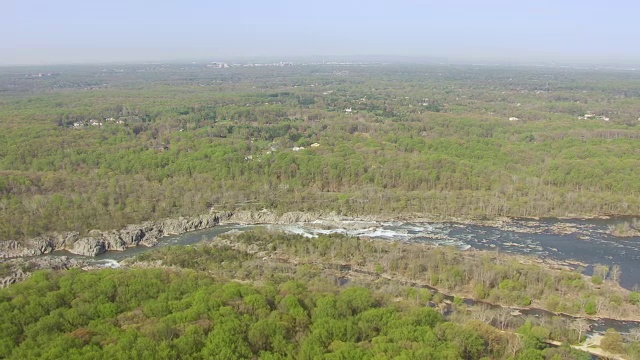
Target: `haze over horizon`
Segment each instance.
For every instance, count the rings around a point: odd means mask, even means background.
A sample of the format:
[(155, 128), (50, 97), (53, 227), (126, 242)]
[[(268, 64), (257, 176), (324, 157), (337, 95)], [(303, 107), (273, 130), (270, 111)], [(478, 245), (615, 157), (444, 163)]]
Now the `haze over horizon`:
[(634, 25), (636, 15), (640, 10), (640, 3), (615, 0), (610, 2), (541, 0), (533, 3), (492, 0), (481, 2), (462, 0), (447, 2), (410, 0), (386, 1), (342, 1), (330, 0), (308, 4), (292, 0), (220, 2), (188, 0), (177, 3), (166, 1), (115, 1), (94, 3), (76, 0), (47, 1), (41, 0), (9, 0), (4, 5), (5, 15), (0, 27), (0, 65), (29, 65), (157, 61), (174, 61), (202, 59), (216, 60), (242, 57), (380, 56), (451, 60), (515, 62), (550, 61), (585, 63), (627, 63), (640, 64), (640, 50), (635, 45), (640, 37), (640, 28)]

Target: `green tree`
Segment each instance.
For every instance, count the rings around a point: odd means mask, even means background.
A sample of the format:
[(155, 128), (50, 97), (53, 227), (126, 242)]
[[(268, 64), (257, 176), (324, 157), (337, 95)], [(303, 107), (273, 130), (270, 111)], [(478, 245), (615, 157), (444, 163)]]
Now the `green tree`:
[(624, 347), (622, 335), (614, 329), (608, 329), (601, 340), (600, 345), (601, 348), (609, 352), (619, 354), (624, 352)]

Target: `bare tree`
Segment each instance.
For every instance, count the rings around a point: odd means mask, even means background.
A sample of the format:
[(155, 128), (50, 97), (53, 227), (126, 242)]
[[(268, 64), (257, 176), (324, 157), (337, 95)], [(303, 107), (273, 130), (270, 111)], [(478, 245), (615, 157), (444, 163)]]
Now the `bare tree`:
[(512, 356), (513, 357), (523, 348), (524, 344), (524, 343), (520, 336), (519, 336), (515, 334), (511, 334), (511, 336), (508, 336), (508, 348), (509, 352)]
[(578, 333), (578, 337), (577, 341), (580, 342), (583, 334), (584, 333), (590, 330), (590, 324), (585, 319), (581, 318), (580, 318), (578, 319), (577, 319), (571, 323), (571, 328), (577, 331)]
[(508, 325), (509, 321), (511, 318), (511, 309), (502, 307), (496, 311), (495, 317), (498, 322), (499, 325), (501, 330), (504, 330), (507, 325)]
[(602, 280), (606, 279), (609, 272), (609, 268), (608, 265), (598, 264), (596, 264), (594, 268), (594, 275), (599, 276)]
[(473, 318), (489, 324), (492, 323), (496, 315), (495, 312), (490, 306), (486, 305), (482, 305), (478, 307), (477, 308), (476, 306), (477, 310), (473, 312)]
[(608, 308), (608, 302), (600, 298), (596, 298), (595, 300), (596, 308), (596, 312), (598, 312), (599, 313)]
[(610, 276), (611, 280), (617, 283), (621, 282), (620, 281), (621, 275), (621, 268), (619, 264), (614, 264), (616, 265), (613, 265), (610, 272)]

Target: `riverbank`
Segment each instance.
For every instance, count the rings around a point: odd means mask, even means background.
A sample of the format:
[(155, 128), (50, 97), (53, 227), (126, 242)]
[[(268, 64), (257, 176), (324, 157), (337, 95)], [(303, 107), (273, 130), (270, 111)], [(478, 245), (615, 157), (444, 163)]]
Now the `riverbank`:
[[(338, 235), (309, 240), (298, 235), (284, 234), (276, 230), (257, 229), (249, 231), (228, 233), (206, 241), (201, 246), (213, 246), (223, 249), (229, 247), (236, 251), (257, 257), (265, 264), (287, 264), (299, 268), (314, 266), (345, 272), (344, 277), (363, 276), (371, 277), (367, 284), (374, 284), (378, 278), (397, 284), (407, 284), (432, 289), (447, 296), (465, 298), (475, 302), (509, 307), (515, 310), (534, 311), (544, 309), (551, 315), (589, 319), (600, 321), (605, 318), (635, 321), (640, 321), (640, 307), (629, 302), (630, 291), (611, 281), (596, 285), (589, 276), (579, 274), (569, 266), (555, 261), (537, 259), (533, 257), (475, 250), (463, 251), (417, 243), (403, 243)], [(166, 249), (163, 253), (146, 258), (171, 263), (174, 257), (182, 255)]]
[[(76, 265), (87, 270), (114, 265), (126, 268), (144, 267), (150, 264), (154, 267), (171, 269), (176, 267), (208, 272), (212, 276), (224, 276), (242, 281), (263, 282), (273, 276), (287, 276), (313, 268), (321, 268), (336, 279), (348, 279), (354, 284), (374, 287), (427, 288), (440, 294), (452, 304), (471, 302), (484, 306), (506, 307), (512, 312), (548, 312), (548, 316), (559, 316), (569, 319), (587, 318), (606, 329), (608, 318), (624, 321), (630, 320), (637, 321), (640, 312), (637, 306), (632, 307), (628, 302), (629, 292), (610, 281), (596, 286), (590, 277), (578, 274), (570, 264), (537, 257), (476, 250), (463, 251), (420, 243), (343, 235), (323, 236), (314, 240), (295, 235), (286, 235), (276, 228), (259, 227), (243, 232), (246, 227), (227, 227), (228, 235), (208, 237), (201, 233), (189, 237), (202, 240), (199, 245), (164, 247), (143, 253), (138, 257), (116, 262), (104, 257), (97, 259), (83, 259), (88, 263)], [(7, 260), (18, 265), (20, 261), (56, 259), (52, 256)], [(591, 301), (597, 308), (597, 313), (591, 316), (584, 311)], [(371, 222), (351, 222), (351, 228), (366, 228)], [(208, 257), (217, 250), (206, 249), (213, 245), (225, 256)], [(228, 246), (237, 251), (237, 256), (227, 252)], [(315, 224), (322, 229), (327, 224), (320, 222)], [(404, 297), (407, 290), (402, 290), (399, 295)], [(552, 304), (553, 298), (558, 298), (558, 303)], [(99, 261), (112, 262), (98, 265)], [(232, 266), (234, 258), (237, 264)]]
[(0, 241), (0, 259), (37, 256), (60, 250), (65, 250), (73, 254), (92, 257), (108, 251), (123, 251), (130, 247), (142, 246), (153, 247), (164, 237), (171, 235), (178, 235), (193, 231), (210, 228), (219, 224), (231, 215), (231, 213), (211, 213), (189, 218), (165, 219), (157, 221), (149, 221), (139, 224), (133, 224), (119, 230), (92, 230), (86, 236), (82, 236), (77, 232), (54, 233), (40, 236), (22, 242), (16, 241)]
[[(441, 216), (416, 213), (343, 216), (333, 212), (292, 212), (278, 213), (268, 210), (255, 211), (213, 212), (193, 217), (184, 217), (145, 222), (140, 224), (132, 224), (123, 229), (115, 230), (91, 230), (85, 237), (76, 232), (51, 233), (23, 241), (7, 240), (0, 241), (0, 259), (43, 255), (59, 250), (66, 250), (73, 254), (88, 256), (95, 256), (108, 251), (123, 251), (130, 247), (143, 246), (151, 247), (156, 245), (161, 238), (171, 235), (178, 235), (193, 231), (201, 230), (224, 224), (260, 225), (277, 224), (311, 223), (328, 228), (348, 228), (368, 223), (412, 222), (417, 223), (455, 223), (463, 225), (473, 225), (490, 227), (502, 230), (523, 233), (540, 233), (565, 234), (578, 233), (582, 230), (569, 224), (558, 223), (553, 225), (546, 224), (539, 218), (515, 218), (501, 217), (493, 219), (477, 219)], [(557, 220), (586, 219), (610, 219), (612, 216), (599, 216), (595, 215), (589, 217), (561, 218)]]
[[(322, 284), (328, 282), (341, 287), (364, 287), (380, 293), (387, 294), (386, 301), (403, 302), (430, 306), (460, 321), (477, 320), (502, 328), (518, 329), (528, 320), (540, 325), (564, 329), (562, 342), (575, 341), (578, 335), (571, 333), (574, 325), (580, 324), (580, 319), (588, 316), (572, 316), (559, 313), (554, 313), (531, 306), (525, 307), (486, 300), (479, 301), (462, 286), (452, 289), (444, 286), (452, 270), (451, 266), (460, 265), (461, 278), (467, 278), (465, 267), (477, 273), (490, 274), (476, 263), (465, 265), (469, 260), (485, 259), (487, 263), (503, 266), (514, 264), (515, 268), (506, 268), (501, 277), (522, 274), (528, 267), (518, 265), (525, 256), (517, 258), (493, 252), (473, 251), (457, 251), (451, 248), (433, 247), (425, 245), (333, 235), (310, 239), (294, 235), (287, 235), (264, 226), (251, 229), (234, 231), (206, 240), (195, 246), (183, 247), (166, 247), (142, 254), (139, 258), (122, 261), (124, 266), (136, 268), (165, 268), (171, 271), (197, 270), (206, 272), (210, 277), (258, 285), (286, 282), (292, 280), (297, 283), (289, 288), (326, 289)], [(617, 317), (621, 320), (604, 319), (604, 312), (601, 319), (591, 318), (587, 323), (591, 331), (603, 332), (612, 327), (628, 333), (630, 327), (638, 327), (640, 323), (626, 321), (634, 317)], [(442, 259), (439, 284), (433, 286), (433, 278), (428, 269), (414, 277), (407, 271), (417, 264), (437, 264)], [(588, 293), (573, 291), (564, 296), (569, 299), (581, 298)], [(608, 284), (603, 290), (602, 297), (603, 303), (609, 300), (603, 297), (610, 293)], [(563, 276), (552, 276), (551, 283), (562, 283)], [(546, 270), (542, 273), (558, 274), (569, 270)], [(588, 280), (584, 286), (590, 286)]]
[[(124, 230), (107, 232), (108, 238), (92, 237), (85, 240), (97, 241), (98, 247), (85, 246), (86, 241), (62, 243), (61, 248), (56, 245), (46, 247), (46, 252), (41, 252), (42, 246), (25, 252), (25, 246), (12, 254), (38, 256), (43, 253), (57, 252), (53, 256), (81, 254), (82, 259), (88, 260), (97, 254), (102, 259), (121, 260), (145, 251), (162, 240), (162, 244), (188, 245), (235, 228), (242, 229), (247, 225), (261, 225), (311, 238), (326, 234), (339, 234), (366, 239), (380, 239), (394, 243), (409, 243), (456, 247), (461, 250), (476, 249), (509, 253), (512, 259), (523, 264), (534, 264), (550, 269), (569, 269), (591, 275), (596, 264), (600, 270), (605, 265), (616, 265), (618, 273), (612, 273), (609, 281), (606, 276), (601, 276), (604, 283), (619, 282), (628, 290), (640, 281), (640, 270), (637, 266), (637, 239), (618, 239), (607, 235), (606, 230), (609, 223), (618, 219), (573, 220), (505, 218), (490, 220), (439, 219), (416, 214), (406, 214), (400, 217), (380, 216), (347, 217), (332, 213), (287, 212), (281, 214), (266, 210), (258, 211), (241, 211), (234, 213), (212, 213), (193, 218), (170, 219), (131, 226)], [(144, 234), (145, 242), (122, 241), (123, 235), (133, 233)], [(78, 249), (89, 249), (93, 251), (73, 252)], [(15, 282), (23, 276), (16, 272)], [(516, 254), (528, 255), (516, 258)], [(536, 302), (537, 296), (530, 296)], [(177, 235), (166, 237), (172, 233)]]

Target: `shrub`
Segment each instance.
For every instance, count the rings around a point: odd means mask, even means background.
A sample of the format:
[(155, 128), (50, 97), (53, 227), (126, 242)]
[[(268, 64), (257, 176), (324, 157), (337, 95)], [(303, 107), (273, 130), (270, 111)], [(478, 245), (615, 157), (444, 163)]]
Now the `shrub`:
[(602, 349), (614, 353), (621, 353), (624, 351), (623, 344), (623, 340), (621, 334), (614, 329), (608, 329), (602, 339), (600, 345)]

